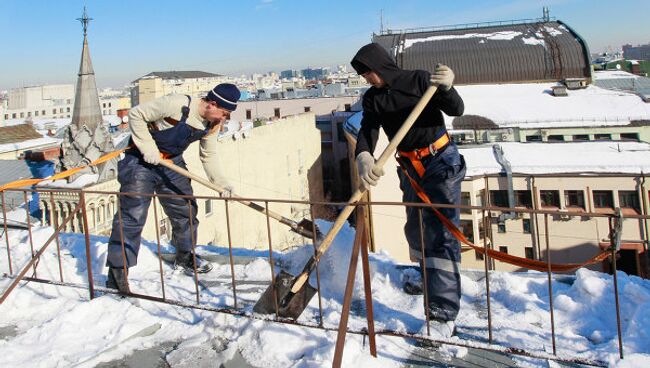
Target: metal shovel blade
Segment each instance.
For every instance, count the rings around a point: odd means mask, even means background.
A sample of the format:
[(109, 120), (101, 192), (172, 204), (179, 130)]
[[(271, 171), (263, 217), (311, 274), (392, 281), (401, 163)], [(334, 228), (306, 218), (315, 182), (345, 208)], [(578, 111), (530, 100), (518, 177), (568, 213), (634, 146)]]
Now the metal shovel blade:
[[(276, 304), (278, 309), (278, 316), (295, 320), (300, 316), (309, 303), (312, 297), (316, 294), (317, 290), (310, 286), (308, 282), (295, 294), (291, 293), (291, 289), (296, 277), (282, 270), (275, 280), (275, 288), (273, 284), (268, 287), (254, 306), (253, 311), (260, 314), (274, 314), (276, 310)], [(274, 302), (274, 287), (277, 298)]]

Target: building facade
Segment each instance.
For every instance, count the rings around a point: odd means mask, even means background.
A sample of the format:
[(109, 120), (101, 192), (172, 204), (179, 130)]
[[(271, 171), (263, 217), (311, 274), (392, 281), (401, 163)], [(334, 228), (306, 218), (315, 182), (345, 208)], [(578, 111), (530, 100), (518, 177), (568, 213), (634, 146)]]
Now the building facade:
[(204, 95), (218, 84), (229, 80), (229, 78), (222, 75), (199, 71), (169, 71), (165, 72), (152, 72), (138, 79), (133, 82), (134, 86), (131, 90), (131, 105), (134, 106), (170, 94), (186, 94), (194, 97), (198, 97)]
[(62, 84), (60, 85), (48, 85), (25, 87), (10, 90), (7, 97), (8, 99), (6, 108), (0, 116), (0, 120), (22, 119), (39, 118), (71, 118), (75, 93), (74, 85), (70, 84)]

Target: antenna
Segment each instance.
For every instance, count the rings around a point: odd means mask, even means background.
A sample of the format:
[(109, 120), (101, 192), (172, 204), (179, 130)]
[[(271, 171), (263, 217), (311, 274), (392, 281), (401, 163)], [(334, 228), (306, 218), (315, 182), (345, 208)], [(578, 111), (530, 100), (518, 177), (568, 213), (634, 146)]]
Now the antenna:
[(550, 15), (549, 8), (546, 6), (544, 6), (543, 9), (543, 18), (544, 22), (549, 22), (550, 20)]
[(380, 34), (383, 34), (384, 32), (383, 14), (383, 9), (380, 9)]
[(88, 23), (94, 19), (87, 16), (86, 8), (84, 5), (84, 11), (82, 17), (83, 18), (77, 18), (76, 20), (80, 21), (82, 24), (83, 28), (83, 32), (84, 38), (87, 34), (87, 29)]

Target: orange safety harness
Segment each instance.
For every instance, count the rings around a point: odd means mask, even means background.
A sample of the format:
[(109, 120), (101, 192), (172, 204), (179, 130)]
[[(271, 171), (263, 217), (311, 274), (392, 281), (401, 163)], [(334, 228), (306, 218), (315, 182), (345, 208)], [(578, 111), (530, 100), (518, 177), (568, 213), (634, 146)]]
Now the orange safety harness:
[[(446, 217), (435, 207), (430, 208), (451, 234), (462, 243), (467, 245), (479, 253), (484, 254), (487, 252), (489, 256), (500, 261), (517, 266), (539, 271), (546, 271), (550, 268), (551, 272), (563, 272), (572, 271), (582, 267), (600, 262), (609, 257), (609, 252), (604, 251), (582, 263), (554, 264), (549, 264), (542, 261), (519, 257), (484, 247), (477, 246), (467, 239), (461, 231)], [(408, 158), (418, 174), (422, 177), (424, 173), (424, 168), (417, 154), (413, 154), (407, 155), (400, 151), (396, 159), (405, 175), (406, 175), (419, 198), (425, 203), (433, 204), (422, 187), (413, 179), (404, 166), (401, 158)], [(436, 153), (429, 147), (415, 151), (428, 151), (432, 154)], [(426, 154), (419, 157), (424, 157), (428, 154)]]
[(7, 183), (1, 186), (0, 187), (0, 192), (1, 192), (7, 189), (17, 188), (27, 186), (31, 186), (43, 181), (52, 181), (62, 179), (70, 176), (86, 168), (91, 166), (95, 166), (110, 160), (118, 156), (125, 151), (128, 147), (127, 148), (111, 152), (102, 156), (96, 160), (93, 161), (87, 165), (66, 170), (59, 173), (46, 178), (39, 178), (23, 179)]

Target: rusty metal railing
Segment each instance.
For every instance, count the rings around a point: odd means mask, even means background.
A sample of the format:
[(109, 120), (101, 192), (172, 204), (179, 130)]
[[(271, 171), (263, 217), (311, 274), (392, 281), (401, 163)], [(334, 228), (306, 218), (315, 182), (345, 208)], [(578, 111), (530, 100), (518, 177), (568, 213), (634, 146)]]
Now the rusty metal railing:
[[(0, 305), (21, 282), (33, 282), (88, 289), (90, 299), (96, 298), (96, 293), (117, 294), (115, 290), (96, 286), (94, 282), (90, 241), (90, 232), (86, 207), (86, 195), (90, 193), (111, 196), (136, 195), (152, 197), (156, 224), (156, 246), (160, 272), (161, 296), (129, 292), (127, 296), (184, 307), (229, 314), (242, 317), (338, 332), (337, 346), (333, 366), (339, 366), (342, 358), (345, 336), (349, 334), (368, 336), (372, 355), (377, 356), (375, 335), (415, 338), (443, 344), (480, 349), (501, 353), (587, 365), (605, 366), (606, 362), (585, 358), (564, 356), (557, 352), (556, 343), (551, 264), (551, 250), (549, 216), (574, 216), (596, 218), (606, 218), (610, 224), (609, 249), (612, 270), (620, 357), (624, 357), (619, 301), (616, 257), (620, 244), (620, 225), (626, 218), (646, 223), (650, 216), (632, 215), (574, 212), (488, 206), (473, 206), (431, 205), (415, 203), (387, 202), (360, 202), (355, 205), (359, 208), (367, 208), (366, 212), (358, 210), (357, 225), (358, 235), (355, 240), (344, 297), (343, 313), (339, 327), (324, 325), (319, 267), (316, 268), (317, 277), (318, 305), (317, 322), (288, 320), (278, 316), (277, 307), (275, 316), (263, 316), (255, 314), (238, 302), (237, 288), (231, 231), (230, 206), (237, 200), (212, 196), (198, 196), (110, 192), (102, 191), (64, 190), (70, 195), (77, 195), (77, 206), (59, 224), (53, 197), (63, 189), (10, 189), (14, 191), (22, 191), (26, 200), (28, 192), (36, 192), (49, 195), (51, 210), (50, 217), (55, 232), (35, 251), (31, 232), (32, 224), (27, 210), (27, 230), (29, 234), (31, 258), (15, 275), (7, 224), (5, 220), (4, 232), (7, 251), (8, 275), (12, 280), (8, 288), (3, 291), (0, 300)], [(426, 336), (414, 333), (375, 328), (368, 254), (369, 230), (365, 226), (365, 215), (375, 206), (405, 206), (418, 208), (420, 216), (420, 228), (422, 229), (422, 211), (428, 207), (445, 208), (460, 208), (481, 214), (480, 219), (484, 224), (483, 246), (486, 251), (484, 257), (484, 272), (487, 314), (486, 326), (488, 338), (487, 342), (466, 339), (440, 340), (431, 339), (429, 328)], [(514, 347), (495, 344), (493, 336), (493, 321), (490, 286), (491, 264), (488, 247), (493, 247), (491, 213), (496, 211), (523, 213), (533, 216), (543, 216), (549, 298), (549, 314), (553, 352), (532, 351), (525, 347)], [(224, 202), (233, 306), (221, 307), (201, 301), (198, 275), (194, 273), (195, 302), (191, 303), (181, 300), (172, 299), (165, 290), (164, 274), (156, 199), (162, 197), (181, 198), (187, 201), (189, 214), (192, 219), (191, 199), (206, 199)], [(59, 235), (76, 216), (80, 216), (82, 232), (84, 236), (87, 273), (87, 284), (72, 283), (64, 281), (64, 270), (62, 266)], [(368, 328), (353, 330), (348, 328), (347, 323), (349, 316), (358, 255), (361, 254)], [(263, 202), (266, 213), (266, 229), (268, 244), (268, 259), (271, 272), (271, 282), (275, 281), (276, 274), (271, 226), (268, 214), (270, 204), (276, 203), (308, 205), (312, 219), (315, 206), (340, 206), (344, 203), (243, 198), (249, 201)], [(37, 274), (39, 260), (52, 243), (56, 243), (59, 274), (59, 280), (48, 280)], [(123, 227), (118, 207), (116, 214), (119, 225)], [(424, 254), (424, 236), (421, 230), (421, 247)], [(3, 192), (3, 216), (7, 218)], [(121, 236), (123, 257), (125, 257), (124, 240)], [(425, 276), (423, 289), (427, 290), (428, 281)], [(192, 238), (192, 247), (196, 248), (196, 239)], [(429, 299), (425, 292), (424, 303)], [(430, 321), (425, 316), (427, 327)], [(28, 275), (31, 267), (32, 275)]]

